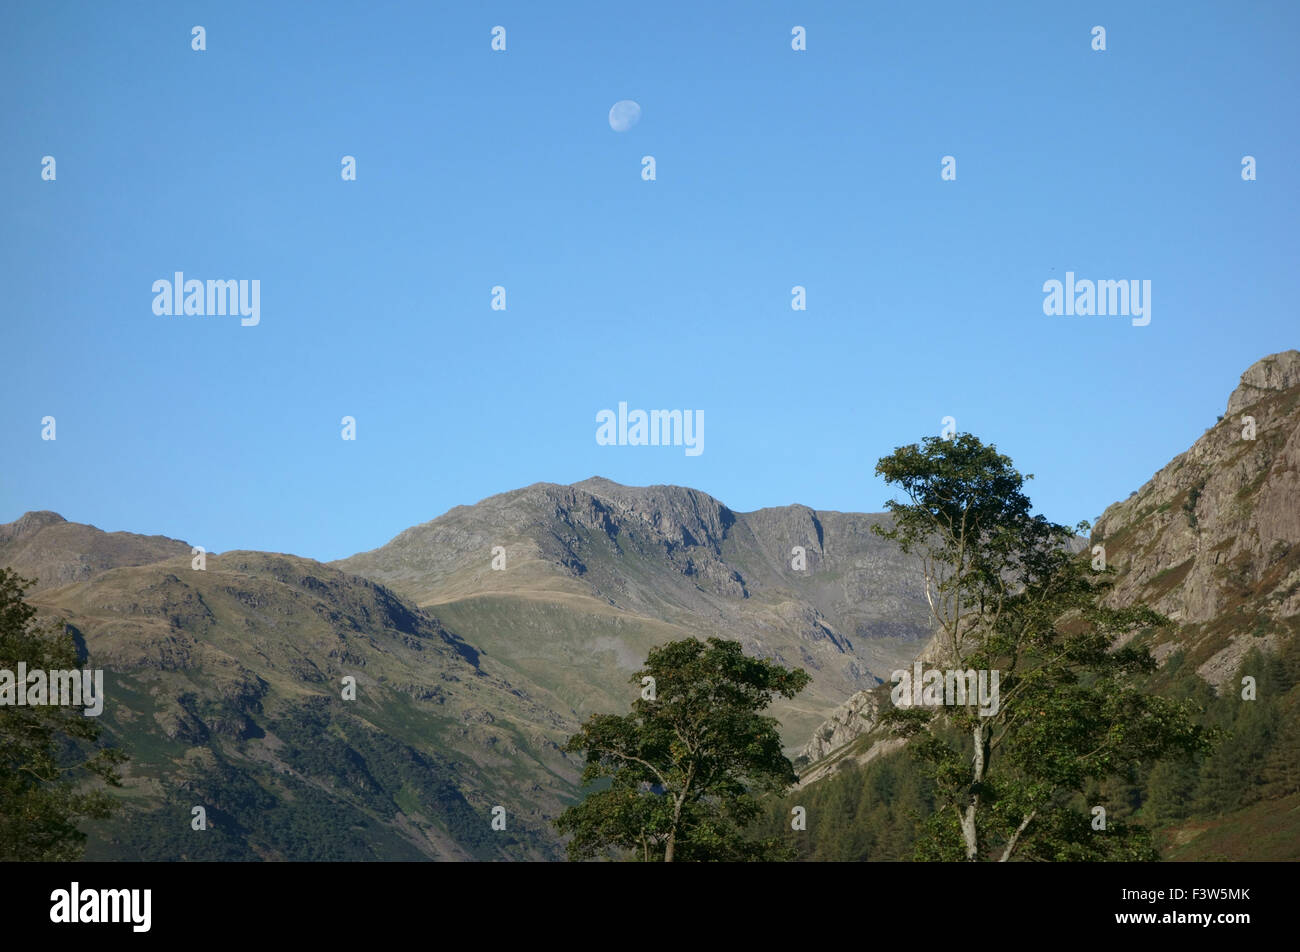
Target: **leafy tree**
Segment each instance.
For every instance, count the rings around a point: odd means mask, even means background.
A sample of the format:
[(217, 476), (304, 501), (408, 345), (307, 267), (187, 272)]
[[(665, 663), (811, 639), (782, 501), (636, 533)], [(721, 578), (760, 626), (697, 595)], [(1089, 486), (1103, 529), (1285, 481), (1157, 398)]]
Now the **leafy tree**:
[(584, 784), (607, 779), (608, 788), (594, 791), (555, 820), (558, 831), (573, 835), (567, 849), (571, 859), (595, 857), (614, 847), (632, 852), (639, 861), (768, 859), (782, 854), (777, 839), (750, 840), (743, 831), (760, 813), (756, 793), (783, 793), (797, 778), (788, 759), (783, 755), (775, 718), (761, 714), (778, 694), (789, 699), (805, 687), (810, 677), (801, 669), (789, 670), (774, 662), (745, 656), (737, 641), (711, 638), (705, 643), (691, 638), (652, 648), (643, 669), (631, 678), (639, 686), (654, 678), (653, 701), (644, 690), (627, 715), (594, 714), (567, 743), (566, 750), (585, 754)]
[[(106, 818), (116, 803), (104, 790), (87, 790), (80, 781), (92, 776), (114, 786), (121, 785), (115, 767), (126, 759), (119, 751), (103, 748), (84, 755), (84, 746), (97, 740), (100, 730), (94, 718), (85, 717), (82, 709), (53, 705), (15, 706), (0, 706), (0, 861), (50, 861), (79, 859), (86, 836), (75, 826), (80, 818)], [(29, 582), (0, 567), (0, 669), (16, 673), (18, 662), (25, 662), (29, 670), (70, 670), (78, 667), (77, 651), (72, 636), (58, 626), (42, 627), (35, 623), (36, 610), (22, 599)]]
[(1008, 458), (967, 433), (948, 440), (931, 437), (881, 458), (875, 472), (904, 491), (907, 500), (888, 502), (894, 526), (874, 530), (919, 557), (937, 635), (928, 662), (947, 669), (1000, 672), (997, 711), (981, 713), (976, 707), (898, 706), (883, 719), (902, 735), (914, 737), (912, 750), (931, 766), (937, 808), (917, 849), (921, 859), (1154, 859), (1145, 830), (1109, 822), (1105, 834), (1093, 829), (1091, 810), (1083, 795), (1089, 783), (1125, 776), (1136, 766), (1174, 751), (1197, 752), (1208, 742), (1192, 718), (1191, 705), (1142, 692), (1138, 682), (1156, 666), (1148, 651), (1128, 644), (1134, 634), (1169, 622), (1147, 607), (1111, 608), (1102, 603), (1113, 573), (1092, 571), (1088, 558), (1071, 553), (1072, 530), (1032, 514), (1021, 476)]

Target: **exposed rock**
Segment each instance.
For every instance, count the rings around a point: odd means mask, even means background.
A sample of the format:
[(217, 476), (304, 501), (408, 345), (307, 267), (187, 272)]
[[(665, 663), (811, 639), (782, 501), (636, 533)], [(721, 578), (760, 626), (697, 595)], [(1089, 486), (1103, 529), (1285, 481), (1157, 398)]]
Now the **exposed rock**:
[(1300, 385), (1300, 351), (1290, 350), (1264, 358), (1254, 364), (1243, 373), (1239, 387), (1231, 394), (1227, 406), (1227, 415), (1232, 416), (1271, 394), (1288, 390)]
[[(1300, 352), (1290, 351), (1260, 360), (1243, 374), (1242, 383), (1229, 398), (1228, 415), (1160, 471), (1132, 497), (1109, 507), (1095, 525), (1092, 543), (1104, 545), (1108, 562), (1120, 575), (1111, 599), (1113, 605), (1145, 601), (1184, 626), (1222, 622), (1220, 636), (1231, 636), (1260, 616), (1274, 620), (1295, 616), (1300, 604), (1300, 444)], [(1254, 439), (1242, 418), (1254, 417)]]
[(877, 726), (879, 711), (879, 704), (876, 693), (869, 691), (860, 691), (836, 708), (804, 747), (797, 752), (797, 756), (805, 758), (810, 763), (815, 763), (837, 749)]

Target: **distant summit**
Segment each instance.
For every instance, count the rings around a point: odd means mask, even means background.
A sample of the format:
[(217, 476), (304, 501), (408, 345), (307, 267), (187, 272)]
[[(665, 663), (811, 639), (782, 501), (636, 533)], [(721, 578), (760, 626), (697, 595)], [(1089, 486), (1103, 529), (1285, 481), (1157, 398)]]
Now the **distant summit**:
[(25, 578), (36, 580), (28, 591), (35, 592), (85, 580), (112, 568), (141, 565), (190, 554), (188, 543), (162, 536), (147, 536), (124, 532), (106, 533), (92, 526), (69, 522), (57, 513), (49, 511), (27, 512), (12, 523), (0, 525), (0, 565), (8, 566)]
[(385, 546), (332, 564), (382, 583), (447, 620), (458, 631), (524, 676), (548, 685), (577, 711), (622, 709), (626, 701), (628, 677), (653, 645), (690, 635), (735, 638), (752, 653), (809, 670), (815, 682), (795, 703), (776, 711), (791, 738), (814, 727), (830, 709), (856, 691), (875, 684), (898, 664), (909, 662), (929, 634), (928, 612), (916, 570), (896, 548), (870, 531), (888, 515), (824, 512), (797, 505), (740, 513), (700, 490), (671, 485), (627, 486), (598, 476), (570, 485), (539, 483), (463, 506), (399, 534)]

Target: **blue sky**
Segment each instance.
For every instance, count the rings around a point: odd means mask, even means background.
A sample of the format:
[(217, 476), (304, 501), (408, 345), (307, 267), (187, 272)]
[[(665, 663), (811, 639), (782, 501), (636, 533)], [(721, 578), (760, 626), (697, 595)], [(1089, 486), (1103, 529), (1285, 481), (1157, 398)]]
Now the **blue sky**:
[[(944, 415), (1014, 458), (1040, 511), (1071, 524), (1128, 495), (1213, 423), (1247, 365), (1297, 344), (1298, 4), (659, 3), (641, 7), (604, 4), (8, 4), (0, 12), (0, 273), (6, 293), (0, 330), (0, 523), (41, 508), (107, 529), (169, 534), (217, 551), (250, 547), (331, 559), (369, 548), (454, 506), (538, 481), (571, 482), (599, 474), (627, 484), (676, 483), (705, 490), (738, 511), (797, 502), (823, 509), (879, 511), (891, 492), (871, 472), (880, 455), (939, 431)], [(596, 412), (618, 405), (704, 410), (706, 449), (596, 445)], [(1042, 283), (1069, 270), (1081, 278), (1151, 280), (1151, 318), (1044, 316)], [(154, 315), (152, 282), (178, 271), (193, 279), (259, 279), (262, 319)], [(642, 105), (640, 123), (619, 134), (606, 121), (611, 105), (626, 98)], [(1257, 157), (1258, 181), (1241, 181), (1241, 156)], [(941, 156), (957, 158), (957, 181), (940, 181)], [(357, 181), (340, 179), (341, 156), (356, 156)], [(792, 286), (807, 287), (807, 311), (791, 310)], [(792, 26), (807, 28), (807, 51), (791, 50)], [(1107, 28), (1107, 51), (1091, 50), (1092, 26)], [(493, 26), (507, 28), (506, 52), (490, 50)], [(357, 440), (340, 439), (342, 416), (357, 418)], [(655, 156), (657, 180), (641, 180), (641, 156)], [(41, 180), (42, 156), (56, 157), (57, 180)], [(506, 287), (507, 310), (490, 309), (493, 286)], [(41, 440), (43, 416), (57, 418), (57, 440)], [(191, 50), (193, 25), (205, 26), (207, 50)]]

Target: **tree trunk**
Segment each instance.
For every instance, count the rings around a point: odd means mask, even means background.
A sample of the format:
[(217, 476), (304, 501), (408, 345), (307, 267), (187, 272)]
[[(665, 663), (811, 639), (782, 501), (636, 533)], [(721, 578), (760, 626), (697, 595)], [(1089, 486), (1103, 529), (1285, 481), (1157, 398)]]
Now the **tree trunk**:
[(675, 800), (672, 824), (666, 846), (664, 862), (672, 862), (675, 849), (675, 840), (679, 825), (682, 810), (692, 784), (696, 765), (692, 763), (686, 773), (682, 790)]
[(963, 813), (959, 817), (962, 834), (965, 842), (966, 857), (967, 861), (976, 861), (978, 856), (977, 813), (980, 801), (979, 787), (984, 777), (986, 764), (986, 749), (985, 726), (981, 721), (973, 729), (973, 765), (971, 791), (968, 802)]
[(1018, 844), (1020, 837), (1036, 815), (1036, 809), (1025, 816), (1008, 842), (999, 861), (1008, 862)]
[(664, 862), (668, 863), (673, 861), (675, 846), (675, 841), (681, 812), (685, 798), (685, 791), (676, 799), (674, 807), (673, 821), (667, 841)]

